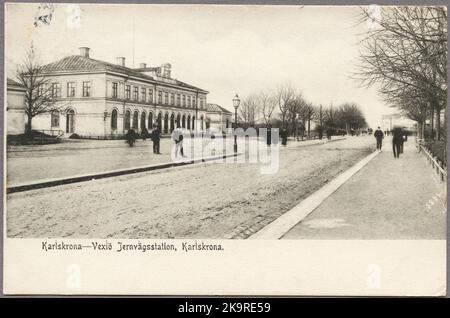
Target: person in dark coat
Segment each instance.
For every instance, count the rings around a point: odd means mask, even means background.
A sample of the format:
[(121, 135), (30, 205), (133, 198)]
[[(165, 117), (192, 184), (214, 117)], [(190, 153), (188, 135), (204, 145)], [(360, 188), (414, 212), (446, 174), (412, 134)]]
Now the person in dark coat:
[(133, 129), (129, 129), (125, 135), (126, 141), (129, 145), (131, 147), (133, 147), (136, 140), (136, 134), (134, 130)]
[(287, 129), (285, 128), (283, 128), (281, 132), (282, 145), (285, 146), (287, 145), (287, 140), (288, 136)]
[(379, 150), (381, 150), (382, 146), (382, 141), (384, 137), (384, 135), (379, 126), (376, 131), (374, 133), (374, 137), (376, 138), (377, 148)]
[(144, 127), (143, 129), (142, 127), (141, 136), (143, 140), (144, 142), (148, 136), (148, 130)]
[(153, 143), (153, 153), (156, 154), (160, 154), (160, 138), (161, 132), (158, 125), (155, 125), (154, 129), (152, 131), (151, 135), (151, 139)]
[(267, 128), (266, 142), (268, 146), (271, 146), (271, 125), (269, 124)]
[(329, 140), (331, 140), (332, 132), (331, 128), (327, 128), (326, 133), (328, 141)]
[(402, 145), (404, 141), (404, 133), (401, 128), (394, 128), (394, 129), (392, 132), (392, 142), (394, 158), (399, 158), (399, 156), (401, 152)]

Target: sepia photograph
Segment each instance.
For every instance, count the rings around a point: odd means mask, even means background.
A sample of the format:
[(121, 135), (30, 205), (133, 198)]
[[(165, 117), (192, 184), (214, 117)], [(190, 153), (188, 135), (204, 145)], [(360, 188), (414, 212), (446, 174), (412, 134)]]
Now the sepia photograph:
[[(434, 5), (412, 6), (363, 6), (253, 5), (18, 3), (4, 5), (4, 240), (22, 244), (31, 239), (40, 241), (36, 247), (42, 255), (110, 249), (118, 253), (136, 251), (229, 253), (232, 248), (226, 244), (250, 244), (257, 241), (284, 244), (332, 244), (336, 242), (387, 245), (408, 242), (408, 251), (424, 242), (439, 243), (439, 268), (444, 267), (447, 230), (447, 7)], [(437, 281), (444, 289), (435, 289), (438, 294), (445, 291), (445, 272)], [(380, 269), (370, 262), (363, 270), (366, 274)], [(320, 295), (320, 286), (310, 289)], [(284, 292), (280, 285), (273, 293)]]

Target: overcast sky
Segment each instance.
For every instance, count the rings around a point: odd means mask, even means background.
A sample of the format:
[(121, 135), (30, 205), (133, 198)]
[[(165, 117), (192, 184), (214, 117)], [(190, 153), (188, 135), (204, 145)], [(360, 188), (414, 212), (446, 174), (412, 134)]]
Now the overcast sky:
[[(20, 63), (27, 48), (33, 43), (43, 62), (51, 62), (69, 55), (78, 54), (78, 47), (87, 46), (91, 48), (91, 58), (113, 62), (117, 56), (125, 56), (127, 66), (133, 67), (133, 40), (134, 44), (134, 65), (144, 62), (154, 67), (166, 62), (172, 63), (172, 77), (209, 90), (208, 101), (232, 109), (231, 100), (236, 92), (243, 98), (252, 92), (274, 89), (277, 84), (290, 82), (301, 90), (305, 98), (316, 104), (335, 105), (348, 101), (359, 104), (370, 126), (381, 125), (381, 115), (394, 112), (378, 96), (375, 89), (360, 88), (354, 80), (350, 79), (359, 51), (358, 41), (367, 30), (367, 23), (357, 24), (359, 8), (347, 6), (337, 7), (249, 6), (163, 5), (75, 5), (56, 4), (50, 25), (34, 26), (34, 17), (39, 14), (38, 4), (6, 4), (5, 51), (7, 76), (12, 76), (16, 63)], [(81, 12), (78, 26), (73, 17), (79, 7)]]

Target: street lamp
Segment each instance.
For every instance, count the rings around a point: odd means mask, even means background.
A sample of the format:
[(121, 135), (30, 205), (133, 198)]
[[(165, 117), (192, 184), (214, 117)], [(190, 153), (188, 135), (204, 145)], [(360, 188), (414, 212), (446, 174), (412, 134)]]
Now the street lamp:
[(237, 136), (236, 132), (237, 126), (237, 110), (240, 104), (240, 100), (238, 94), (236, 94), (232, 101), (233, 101), (233, 105), (235, 109), (235, 127), (234, 136), (234, 153), (237, 153), (237, 148), (238, 150), (237, 143)]

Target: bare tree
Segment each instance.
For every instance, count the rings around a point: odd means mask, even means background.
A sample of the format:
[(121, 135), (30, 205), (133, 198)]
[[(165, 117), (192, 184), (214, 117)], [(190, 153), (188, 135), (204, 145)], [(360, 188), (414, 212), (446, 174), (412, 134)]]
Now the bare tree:
[(267, 127), (271, 122), (271, 118), (277, 104), (276, 97), (265, 91), (263, 91), (258, 94), (257, 98), (259, 106), (259, 110)]
[(325, 112), (322, 105), (320, 104), (316, 109), (314, 113), (313, 119), (314, 119), (317, 125), (317, 129), (319, 134), (319, 139), (322, 139), (323, 135), (324, 124), (325, 120)]
[(340, 128), (345, 129), (348, 135), (352, 129), (357, 129), (362, 128), (367, 125), (364, 117), (358, 105), (354, 103), (344, 103), (340, 105), (336, 113), (335, 120), (336, 125)]
[[(363, 51), (361, 55), (361, 62), (357, 77), (361, 80), (364, 85), (371, 86), (375, 84), (380, 84), (380, 92), (387, 102), (394, 100), (400, 101), (406, 99), (401, 96), (408, 92), (413, 92), (427, 99), (427, 103), (419, 103), (424, 107), (428, 107), (433, 131), (433, 120), (436, 115), (436, 124), (437, 138), (441, 136), (440, 123), (440, 115), (446, 104), (447, 78), (447, 16), (445, 7), (429, 6), (410, 6), (406, 7), (385, 7), (381, 9), (381, 17), (376, 22), (379, 26), (370, 31), (362, 43)], [(362, 21), (373, 17), (368, 10), (362, 9)], [(406, 115), (405, 107), (417, 107), (412, 103), (403, 103), (401, 107)], [(400, 108), (400, 103), (394, 105)]]
[(282, 125), (284, 129), (286, 125), (287, 114), (288, 115), (290, 108), (294, 102), (296, 98), (297, 94), (295, 89), (291, 83), (285, 83), (287, 84), (277, 86), (276, 94), (275, 94), (278, 107), (279, 107), (281, 120), (282, 120)]
[(302, 119), (305, 128), (306, 126), (307, 128), (307, 135), (309, 139), (310, 137), (310, 129), (311, 119), (312, 121), (315, 115), (315, 111), (316, 111), (312, 103), (305, 103), (301, 111), (300, 115)]
[(328, 130), (329, 128), (334, 129), (335, 127), (335, 109), (332, 104), (327, 108), (325, 109), (324, 114), (325, 121), (324, 121), (327, 128)]
[(25, 90), (25, 112), (27, 116), (26, 135), (31, 136), (32, 126), (32, 119), (39, 114), (49, 113), (60, 109), (61, 105), (58, 105), (57, 97), (61, 91), (60, 86), (58, 91), (58, 87), (53, 84), (51, 78), (45, 75), (44, 68), (40, 63), (36, 53), (32, 45), (26, 53), (23, 64), (18, 66), (16, 73), (16, 77), (20, 84), (24, 86)]
[(243, 123), (245, 128), (252, 127), (254, 127), (258, 118), (259, 111), (258, 96), (254, 94), (247, 96), (243, 101), (242, 106), (239, 108), (238, 115), (240, 122)]

